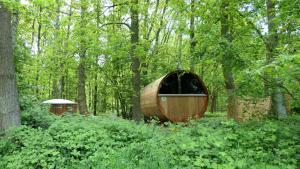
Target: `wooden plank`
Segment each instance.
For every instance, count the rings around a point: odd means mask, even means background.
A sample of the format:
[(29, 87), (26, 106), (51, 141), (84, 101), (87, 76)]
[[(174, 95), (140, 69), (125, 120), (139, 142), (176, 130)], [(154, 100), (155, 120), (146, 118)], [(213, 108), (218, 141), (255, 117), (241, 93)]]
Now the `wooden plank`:
[(147, 116), (156, 116), (160, 119), (163, 120), (167, 120), (164, 116), (160, 111), (158, 105), (158, 100), (157, 96), (159, 88), (161, 82), (165, 76), (163, 76), (145, 87), (141, 92), (141, 109), (143, 113)]
[(160, 97), (160, 105), (162, 113), (171, 121), (174, 122), (184, 122), (189, 120), (190, 119), (195, 119), (203, 117), (204, 113), (205, 112), (207, 107), (208, 99), (207, 97), (199, 97), (195, 96), (185, 97), (180, 97), (182, 96), (177, 97), (173, 96), (174, 97)]

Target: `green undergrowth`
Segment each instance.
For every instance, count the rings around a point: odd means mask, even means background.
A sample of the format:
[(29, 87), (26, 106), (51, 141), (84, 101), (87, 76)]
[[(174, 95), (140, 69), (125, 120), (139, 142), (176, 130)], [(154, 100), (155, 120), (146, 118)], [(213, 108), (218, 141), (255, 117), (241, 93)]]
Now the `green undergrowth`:
[[(220, 116), (214, 117), (209, 116), (197, 121), (192, 121), (187, 124), (175, 124), (167, 123), (163, 125), (155, 123), (142, 124), (116, 118), (88, 116), (88, 117), (70, 115), (62, 117), (53, 116), (41, 109), (31, 112), (23, 113), (23, 126), (13, 130), (4, 138), (0, 142), (0, 168), (16, 169), (31, 168), (97, 168), (135, 169), (139, 168), (143, 169), (168, 168), (218, 168), (222, 169), (241, 168), (249, 169), (254, 168), (266, 168), (275, 169), (279, 168), (292, 169), (300, 166), (300, 116), (293, 116), (283, 120), (268, 120), (238, 124), (233, 121), (226, 120)], [(43, 114), (36, 112), (40, 110)]]

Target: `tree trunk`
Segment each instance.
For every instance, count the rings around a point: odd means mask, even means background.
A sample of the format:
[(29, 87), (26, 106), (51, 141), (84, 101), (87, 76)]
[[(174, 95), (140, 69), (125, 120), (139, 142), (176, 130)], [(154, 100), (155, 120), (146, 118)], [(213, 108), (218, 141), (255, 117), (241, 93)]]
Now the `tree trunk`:
[(57, 83), (58, 83), (56, 78), (55, 76), (52, 82), (52, 98), (58, 99), (59, 97), (59, 88)]
[[(276, 56), (276, 47), (277, 49), (279, 39), (278, 38), (277, 28), (278, 26), (275, 19), (276, 15), (276, 1), (274, 0), (266, 0), (267, 14), (268, 34), (268, 36), (266, 40), (267, 60), (268, 64), (271, 64), (274, 60)], [(271, 77), (271, 81), (270, 79), (271, 84), (267, 86), (271, 87), (270, 88), (269, 91), (271, 91), (271, 106), (270, 115), (274, 115), (278, 117), (278, 118), (282, 118), (287, 117), (287, 113), (285, 105), (285, 99), (284, 94), (281, 87), (279, 86), (282, 86), (282, 80), (281, 78), (277, 76), (278, 77)]]
[[(16, 43), (17, 37), (16, 39), (18, 29), (17, 31), (17, 29), (19, 22), (19, 10), (17, 9), (13, 11), (12, 22), (12, 46), (13, 50), (15, 49), (16, 45), (17, 41)], [(19, 3), (19, 0), (16, 0), (17, 3)]]
[(210, 96), (211, 97), (210, 101), (211, 100), (210, 104), (211, 103), (210, 107), (211, 105), (210, 109), (210, 112), (213, 113), (217, 111), (217, 102), (218, 94), (216, 90), (214, 89), (213, 89)]
[[(39, 55), (41, 51), (40, 47), (41, 39), (42, 23), (41, 24), (42, 10), (43, 10), (41, 6), (39, 9), (38, 22), (38, 28), (37, 43), (37, 54)], [(38, 68), (37, 70), (35, 79), (36, 83), (36, 95), (38, 99), (39, 97), (39, 79), (40, 71)]]
[(14, 62), (13, 54), (11, 22), (11, 17), (8, 11), (0, 1), (0, 60), (0, 129), (6, 131), (13, 126), (17, 126), (21, 124), (20, 116), (20, 112), (18, 99), (18, 95), (16, 81), (16, 76)]
[(139, 42), (139, 25), (138, 10), (139, 4), (138, 0), (132, 0), (131, 8), (130, 9), (131, 25), (130, 29), (131, 33), (131, 48), (130, 53), (132, 61), (132, 66), (133, 80), (132, 78), (133, 86), (133, 94), (132, 98), (133, 114), (133, 119), (138, 122), (142, 119), (142, 117), (140, 105), (140, 58), (137, 56), (138, 54), (136, 49)]
[(88, 114), (86, 99), (85, 81), (85, 52), (80, 54), (80, 62), (78, 68), (78, 95), (77, 99), (79, 108), (80, 114)]
[(86, 101), (86, 96), (85, 83), (86, 77), (85, 72), (86, 52), (86, 45), (87, 43), (85, 38), (86, 34), (84, 31), (86, 26), (87, 19), (86, 18), (87, 3), (85, 0), (81, 0), (81, 20), (80, 27), (82, 30), (80, 36), (80, 51), (79, 56), (80, 54), (80, 59), (78, 69), (78, 96), (77, 98), (79, 109), (80, 114), (88, 114), (87, 104)]
[(97, 113), (97, 108), (98, 96), (97, 98), (98, 94), (98, 82), (97, 84), (98, 78), (97, 74), (96, 72), (94, 79), (95, 83), (94, 81), (94, 88), (93, 103), (93, 113), (96, 117)]
[(42, 10), (43, 10), (41, 6), (39, 11), (38, 26), (38, 30), (37, 45), (37, 49), (39, 54), (41, 50), (40, 46), (41, 42), (41, 37), (42, 25), (41, 21), (42, 23), (41, 19), (42, 21), (41, 17), (42, 19)]
[(227, 101), (227, 113), (228, 118), (232, 118), (236, 120), (238, 120), (236, 92), (233, 75), (232, 71), (234, 58), (231, 53), (229, 49), (231, 45), (233, 39), (231, 34), (230, 31), (229, 9), (229, 4), (228, 0), (222, 0), (221, 5), (221, 10), (220, 8), (221, 14), (221, 35), (225, 42), (222, 42), (223, 53), (222, 56), (222, 62), (223, 74), (225, 82), (225, 86), (228, 98)]
[(31, 39), (31, 43), (30, 48), (32, 52), (35, 38), (35, 26), (36, 18), (34, 18), (32, 23), (31, 30), (32, 28)]
[[(59, 94), (60, 98), (66, 98), (64, 97), (65, 89), (65, 74), (64, 74), (62, 75), (61, 76), (59, 82)], [(61, 69), (64, 73), (65, 72), (64, 69), (64, 64), (61, 64)]]
[[(98, 96), (98, 73), (97, 73), (99, 69), (97, 68), (99, 67), (98, 62), (98, 55), (99, 54), (95, 55), (95, 62), (94, 64), (95, 68), (94, 72), (95, 70), (94, 81), (94, 86), (93, 103), (93, 113), (96, 117), (97, 114), (97, 110)], [(100, 38), (100, 22), (101, 6), (100, 1), (97, 1), (96, 6), (96, 16), (97, 30), (98, 42), (100, 45), (101, 41), (99, 40)]]
[[(71, 24), (73, 12), (72, 8), (73, 4), (73, 0), (71, 0), (70, 3), (68, 15), (67, 17), (68, 17), (67, 29), (66, 36), (64, 40), (64, 45), (63, 43), (64, 49), (64, 53), (63, 51), (64, 56), (67, 56), (68, 54), (69, 46), (69, 42), (70, 34)], [(69, 98), (68, 81), (68, 69), (64, 69), (64, 63), (62, 63), (61, 66), (61, 70), (65, 71), (64, 72), (64, 75), (62, 76), (60, 80), (61, 92), (61, 98)]]
[(181, 65), (182, 51), (182, 41), (183, 35), (181, 31), (181, 29), (178, 36), (178, 48), (177, 63), (177, 70), (178, 70), (182, 69)]
[(165, 3), (162, 13), (161, 18), (160, 16), (160, 21), (159, 26), (155, 34), (155, 52), (157, 52), (157, 49), (156, 49), (159, 44), (159, 41), (160, 33), (163, 27), (164, 21), (165, 12), (166, 12), (169, 0), (166, 0)]
[(194, 58), (195, 56), (195, 48), (196, 44), (195, 37), (195, 23), (194, 25), (195, 16), (194, 11), (195, 13), (195, 0), (191, 0), (191, 5), (190, 3), (191, 8), (190, 25), (190, 71), (193, 72), (194, 72), (195, 66)]
[(56, 13), (55, 28), (55, 32), (54, 37), (55, 37), (54, 41), (56, 45), (55, 45), (54, 49), (56, 57), (54, 58), (54, 62), (55, 66), (58, 65), (60, 65), (60, 67), (58, 68), (62, 73), (58, 75), (56, 75), (60, 77), (54, 77), (53, 84), (53, 97), (56, 98), (61, 98), (63, 97), (64, 83), (64, 61), (59, 57), (56, 56), (61, 56), (62, 52), (61, 45), (62, 47), (62, 43), (59, 37), (60, 25), (60, 12), (61, 4), (60, 0), (56, 0), (56, 6), (57, 4)]

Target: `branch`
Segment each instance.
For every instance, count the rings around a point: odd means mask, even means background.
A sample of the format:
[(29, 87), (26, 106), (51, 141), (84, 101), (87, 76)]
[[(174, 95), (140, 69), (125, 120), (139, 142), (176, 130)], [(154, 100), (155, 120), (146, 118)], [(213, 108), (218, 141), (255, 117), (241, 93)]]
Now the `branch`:
[(125, 2), (121, 3), (115, 4), (108, 6), (103, 6), (106, 8), (112, 8), (118, 6), (128, 5), (130, 3), (128, 2)]
[[(292, 93), (283, 85), (282, 86), (281, 84), (277, 86), (283, 88), (294, 100), (294, 97)], [(262, 80), (270, 84), (272, 83), (267, 79), (261, 75), (258, 75)]]
[(240, 16), (245, 19), (247, 23), (251, 26), (262, 40), (263, 40), (264, 44), (268, 43), (267, 42), (266, 39), (259, 28), (257, 28), (255, 24), (241, 13), (241, 12), (238, 11), (239, 16)]
[(129, 24), (122, 22), (109, 22), (111, 23), (106, 23), (100, 26), (99, 28), (100, 28), (110, 25), (124, 25), (129, 29), (131, 29), (131, 26)]

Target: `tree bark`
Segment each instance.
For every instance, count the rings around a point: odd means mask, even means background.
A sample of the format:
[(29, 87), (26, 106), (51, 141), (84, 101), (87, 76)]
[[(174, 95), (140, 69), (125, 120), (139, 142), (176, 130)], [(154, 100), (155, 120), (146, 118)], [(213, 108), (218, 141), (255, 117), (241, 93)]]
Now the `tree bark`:
[(98, 83), (97, 85), (98, 77), (96, 72), (94, 79), (94, 88), (93, 103), (93, 113), (96, 117), (97, 113), (97, 108), (98, 96), (97, 98), (98, 94)]
[(37, 40), (37, 49), (39, 54), (41, 50), (40, 43), (41, 45), (41, 38), (42, 24), (42, 20), (41, 22), (42, 18), (42, 13), (43, 9), (41, 6), (39, 10), (38, 23), (38, 33), (37, 37), (38, 35)]
[(234, 65), (233, 64), (234, 57), (230, 51), (229, 48), (231, 48), (231, 44), (233, 39), (230, 31), (230, 27), (229, 8), (229, 4), (228, 0), (222, 0), (221, 5), (221, 10), (220, 8), (221, 14), (221, 35), (223, 39), (221, 45), (223, 49), (222, 60), (223, 75), (224, 77), (225, 82), (225, 86), (228, 98), (227, 101), (227, 113), (228, 118), (232, 118), (236, 120), (238, 120), (237, 106), (236, 93), (235, 85), (233, 75), (232, 69)]
[[(19, 22), (19, 10), (17, 9), (15, 10), (13, 10), (12, 21), (12, 45), (13, 51), (14, 51), (17, 41), (16, 43), (17, 37), (16, 39), (17, 33), (18, 30), (17, 30)], [(19, 0), (16, 0), (17, 3), (19, 3)]]
[[(63, 96), (65, 85), (65, 75), (64, 71), (65, 67), (65, 63), (64, 59), (59, 58), (58, 60), (59, 60), (60, 69), (62, 73), (59, 78), (58, 85), (58, 96), (61, 98), (63, 98)], [(58, 55), (59, 57), (62, 53), (62, 50), (60, 46), (64, 45), (63, 44), (62, 39), (61, 41), (59, 37), (60, 27), (60, 14), (61, 2), (60, 0), (56, 0), (57, 8), (56, 14), (57, 13), (56, 19), (56, 23), (55, 27), (56, 29), (56, 33), (57, 39), (59, 39)]]
[(85, 38), (86, 34), (85, 32), (87, 19), (86, 17), (87, 3), (85, 0), (81, 0), (81, 18), (80, 29), (83, 29), (81, 30), (80, 39), (80, 54), (79, 52), (80, 59), (78, 69), (78, 95), (77, 99), (79, 108), (80, 115), (81, 114), (87, 115), (88, 113), (87, 105), (86, 100), (86, 94), (85, 85), (86, 77), (85, 73), (86, 51), (86, 45), (87, 43)]
[(155, 34), (155, 52), (157, 52), (157, 49), (156, 49), (159, 44), (159, 41), (160, 33), (163, 27), (164, 21), (164, 16), (166, 12), (169, 0), (166, 0), (165, 3), (162, 13), (161, 18), (160, 16), (160, 21), (159, 26)]
[[(56, 6), (57, 4), (56, 10), (56, 14), (55, 27), (54, 40), (52, 41), (56, 42), (53, 51), (55, 51), (54, 64), (55, 68), (58, 64), (59, 66), (60, 67), (56, 69), (60, 70), (61, 74), (57, 75), (59, 77), (54, 77), (53, 82), (53, 87), (52, 85), (53, 91), (53, 97), (56, 98), (63, 98), (64, 88), (64, 83), (65, 85), (64, 78), (65, 80), (64, 65), (64, 60), (60, 57), (62, 53), (62, 49), (61, 46), (63, 45), (62, 41), (59, 37), (60, 31), (60, 12), (61, 4), (60, 0), (56, 0)], [(66, 40), (68, 40), (67, 38)]]
[[(278, 45), (279, 40), (277, 31), (278, 27), (278, 25), (275, 20), (276, 14), (276, 0), (266, 0), (267, 15), (268, 35), (267, 39), (266, 40), (266, 48), (267, 52), (266, 54), (267, 60), (267, 64), (271, 64), (274, 60), (276, 56), (276, 49)], [(276, 76), (277, 77), (272, 77), (269, 75), (267, 76), (271, 78), (270, 82), (272, 83), (268, 85), (269, 89), (268, 91), (271, 91), (271, 106), (270, 115), (275, 116), (279, 117), (277, 118), (282, 118), (287, 117), (287, 113), (285, 103), (285, 99), (284, 94), (281, 87), (279, 86), (282, 86), (282, 80), (280, 77)]]
[(177, 70), (183, 69), (182, 68), (181, 62), (182, 54), (182, 44), (183, 32), (182, 34), (181, 29), (178, 36), (178, 48), (177, 63)]
[(132, 106), (133, 119), (138, 122), (142, 119), (142, 117), (140, 105), (140, 58), (137, 56), (138, 54), (136, 49), (139, 42), (139, 21), (138, 14), (139, 14), (138, 10), (139, 4), (138, 0), (132, 0), (130, 11), (131, 24), (130, 28), (131, 34), (131, 46), (130, 53), (132, 61), (132, 66), (133, 80), (132, 78), (133, 87)]
[[(97, 73), (99, 69), (97, 68), (99, 67), (98, 62), (98, 55), (99, 54), (95, 55), (95, 62), (94, 64), (95, 68), (94, 72), (95, 70), (94, 81), (94, 85), (93, 102), (93, 113), (96, 117), (97, 114), (97, 110), (98, 96), (98, 73)], [(100, 38), (100, 20), (101, 6), (100, 1), (97, 1), (96, 6), (96, 18), (97, 30), (98, 42), (100, 45), (101, 41), (99, 40)]]
[(32, 52), (34, 44), (35, 36), (35, 26), (36, 18), (34, 18), (32, 22), (32, 26), (31, 27), (32, 31), (31, 36), (31, 41), (30, 48)]
[(11, 17), (9, 12), (1, 2), (0, 3), (0, 60), (0, 129), (6, 131), (13, 126), (17, 126), (21, 124), (20, 116), (20, 112), (18, 99), (18, 95), (16, 81), (16, 76), (14, 63), (12, 38)]
[(59, 97), (59, 90), (58, 83), (56, 77), (54, 77), (54, 79), (52, 81), (52, 98), (54, 98), (58, 99)]
[(211, 100), (210, 104), (211, 103), (210, 107), (211, 105), (210, 109), (210, 112), (213, 113), (217, 111), (217, 104), (218, 92), (214, 89), (213, 89), (210, 96), (211, 97), (210, 101)]
[[(70, 1), (68, 16), (67, 15), (68, 20), (67, 25), (67, 29), (66, 36), (63, 42), (64, 42), (63, 46), (64, 46), (63, 52), (64, 56), (67, 56), (69, 51), (69, 43), (71, 28), (71, 24), (73, 12), (72, 8), (73, 6), (73, 0)], [(68, 77), (68, 69), (64, 69), (64, 65), (61, 65), (61, 67), (64, 72), (64, 76), (61, 77), (60, 82), (62, 98), (69, 98)]]
[(194, 58), (195, 56), (195, 48), (196, 44), (195, 37), (195, 23), (194, 25), (195, 17), (195, 0), (191, 0), (191, 5), (190, 3), (191, 8), (190, 25), (190, 71), (193, 72), (194, 72), (195, 66)]
[[(42, 12), (43, 8), (41, 7), (39, 8), (38, 23), (38, 27), (37, 42), (37, 54), (39, 55), (41, 51), (41, 47), (40, 49), (41, 43), (41, 37), (42, 25), (41, 21), (42, 23), (41, 19), (42, 21)], [(36, 95), (38, 99), (39, 97), (39, 80), (40, 70), (38, 69), (36, 73), (36, 78), (35, 76), (36, 84)]]

